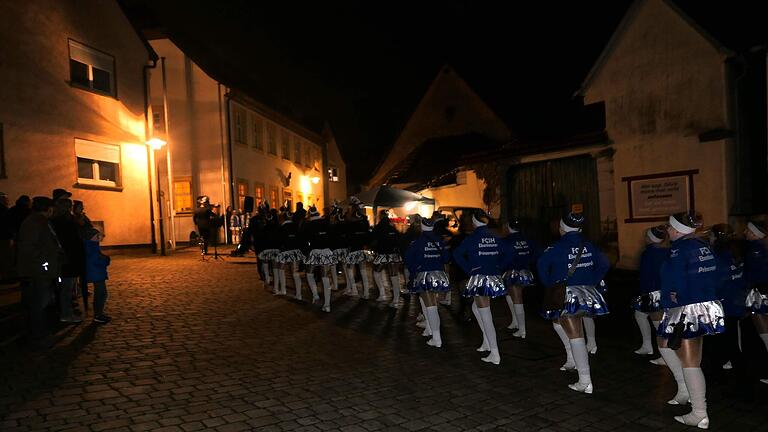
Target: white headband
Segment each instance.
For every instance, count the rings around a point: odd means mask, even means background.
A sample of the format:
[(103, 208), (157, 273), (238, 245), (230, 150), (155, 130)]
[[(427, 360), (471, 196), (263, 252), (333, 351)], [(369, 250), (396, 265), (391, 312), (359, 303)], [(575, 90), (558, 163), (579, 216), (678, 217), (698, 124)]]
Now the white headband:
[(510, 233), (515, 233), (519, 232), (519, 230), (512, 228), (509, 223), (507, 223), (507, 227)]
[(580, 229), (581, 228), (571, 227), (565, 224), (563, 220), (561, 218), (560, 223), (560, 227), (563, 231), (568, 232), (573, 232), (580, 231)]
[(696, 229), (683, 224), (678, 221), (674, 216), (669, 216), (669, 223), (674, 229), (683, 234), (686, 235), (690, 234), (696, 231)]
[(762, 239), (766, 237), (766, 234), (761, 231), (758, 227), (751, 222), (747, 222), (747, 227), (757, 238)]
[(482, 222), (477, 219), (473, 213), (472, 218), (472, 222), (475, 227), (487, 226), (487, 223)]
[(654, 243), (659, 243), (663, 242), (663, 239), (660, 238), (653, 234), (652, 230), (648, 228), (647, 233), (647, 237)]
[(311, 216), (310, 218), (311, 222), (313, 220), (317, 220), (322, 218), (321, 215), (317, 214), (319, 215)]
[(425, 223), (421, 223), (421, 227), (422, 231), (433, 231), (433, 226), (429, 226), (424, 224)]

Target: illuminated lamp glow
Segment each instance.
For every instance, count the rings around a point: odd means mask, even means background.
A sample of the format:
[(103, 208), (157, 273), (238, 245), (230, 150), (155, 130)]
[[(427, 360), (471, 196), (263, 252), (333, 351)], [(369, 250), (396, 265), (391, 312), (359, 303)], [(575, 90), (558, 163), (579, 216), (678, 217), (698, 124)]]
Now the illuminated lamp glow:
[(158, 150), (165, 146), (167, 142), (159, 138), (154, 137), (147, 141), (146, 140), (146, 144), (151, 147), (150, 148), (154, 150)]
[(404, 207), (406, 211), (410, 211), (414, 209), (416, 207), (417, 203), (413, 201), (412, 201), (405, 203)]

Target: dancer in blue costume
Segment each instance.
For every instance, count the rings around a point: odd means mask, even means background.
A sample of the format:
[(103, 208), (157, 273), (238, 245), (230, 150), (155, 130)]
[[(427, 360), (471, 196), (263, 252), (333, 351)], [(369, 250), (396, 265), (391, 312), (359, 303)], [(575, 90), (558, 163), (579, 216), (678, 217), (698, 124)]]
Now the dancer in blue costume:
[[(608, 309), (602, 295), (597, 288), (609, 268), (608, 260), (596, 247), (582, 237), (581, 231), (585, 217), (579, 213), (569, 213), (561, 219), (559, 229), (561, 237), (556, 243), (545, 251), (538, 262), (538, 271), (542, 284), (546, 287), (551, 287), (559, 282), (566, 281), (566, 291), (562, 308), (544, 311), (542, 316), (553, 321), (554, 328), (563, 343), (567, 356), (567, 360), (560, 370), (577, 369), (579, 376), (579, 382), (568, 385), (573, 390), (589, 394), (593, 391), (587, 348), (584, 334), (582, 317), (586, 316), (590, 317), (608, 314)], [(569, 277), (569, 270), (578, 257), (576, 268)]]

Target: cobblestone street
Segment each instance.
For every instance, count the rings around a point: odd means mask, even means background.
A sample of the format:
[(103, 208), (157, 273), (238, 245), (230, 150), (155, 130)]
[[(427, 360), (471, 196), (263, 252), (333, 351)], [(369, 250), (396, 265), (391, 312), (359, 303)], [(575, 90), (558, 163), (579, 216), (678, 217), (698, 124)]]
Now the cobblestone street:
[[(577, 375), (557, 370), (564, 360), (560, 343), (549, 325), (529, 310), (528, 340), (514, 340), (506, 326), (510, 317), (502, 300), (494, 306), (502, 359), (500, 367), (484, 364), (475, 350), (481, 339), (476, 325), (461, 323), (447, 307), (441, 307), (444, 346), (439, 350), (427, 346), (415, 324), (418, 300), (407, 297), (397, 312), (377, 302), (345, 297), (337, 291), (331, 315), (320, 312), (320, 306), (271, 295), (259, 282), (253, 258), (227, 258), (226, 262), (201, 262), (191, 250), (167, 257), (116, 256), (110, 269), (108, 312), (115, 321), (100, 328), (89, 321), (60, 331), (62, 339), (49, 353), (29, 353), (13, 345), (2, 354), (2, 378), (0, 390), (0, 431), (54, 430), (93, 431), (115, 430), (132, 431), (257, 430), (261, 431), (490, 430), (533, 431), (688, 430), (671, 418), (689, 410), (664, 403), (674, 394), (674, 382), (669, 371), (633, 354), (635, 341), (621, 341), (610, 329), (612, 321), (598, 321), (599, 352), (591, 358), (595, 392), (592, 396), (575, 393), (566, 387)], [(768, 386), (756, 384), (753, 397), (744, 401), (732, 394), (727, 374), (708, 377), (708, 396), (713, 430), (768, 431)]]

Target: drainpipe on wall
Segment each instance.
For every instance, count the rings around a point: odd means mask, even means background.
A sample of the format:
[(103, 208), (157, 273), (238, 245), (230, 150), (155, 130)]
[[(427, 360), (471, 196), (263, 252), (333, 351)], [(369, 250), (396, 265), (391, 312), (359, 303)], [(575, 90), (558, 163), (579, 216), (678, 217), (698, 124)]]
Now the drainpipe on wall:
[[(149, 199), (150, 220), (151, 234), (151, 249), (152, 253), (157, 253), (156, 229), (154, 215), (153, 191), (152, 184), (151, 152), (154, 151), (147, 145), (145, 145), (147, 156), (147, 164)], [(150, 104), (149, 85), (149, 69), (155, 69), (157, 66), (157, 59), (153, 58), (151, 65), (143, 65), (143, 75), (144, 105), (145, 127), (145, 141), (148, 141), (151, 137), (149, 121), (149, 108)]]
[[(229, 93), (225, 94), (226, 102), (226, 123), (227, 138), (229, 154), (229, 178), (230, 200), (230, 205), (234, 207), (235, 197), (234, 193), (235, 189), (235, 184), (233, 166), (233, 150), (230, 124), (231, 112), (231, 106)], [(225, 220), (225, 229), (228, 229), (229, 220)], [(227, 238), (226, 233), (229, 231), (225, 231), (225, 238)], [(226, 212), (223, 213), (226, 217)]]
[(161, 57), (161, 65), (163, 89), (163, 97), (164, 123), (166, 135), (166, 154), (168, 185), (168, 201), (167, 205), (168, 209), (170, 236), (169, 234), (170, 249), (175, 251), (175, 234), (174, 211), (173, 180), (171, 154), (171, 144), (168, 113), (167, 84), (165, 61), (165, 57)]
[[(218, 102), (219, 112), (220, 134), (221, 150), (220, 163), (221, 189), (221, 196), (222, 204), (226, 207), (226, 188), (225, 163), (226, 143), (224, 134), (225, 114), (223, 109), (222, 98), (221, 84), (217, 82)], [(229, 221), (225, 221), (224, 227), (226, 235)]]

